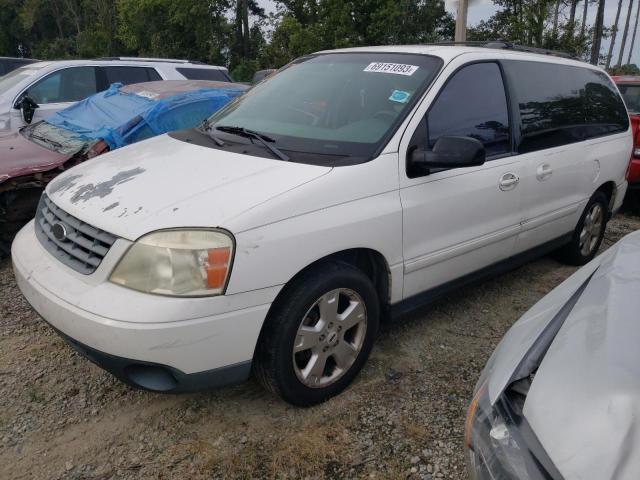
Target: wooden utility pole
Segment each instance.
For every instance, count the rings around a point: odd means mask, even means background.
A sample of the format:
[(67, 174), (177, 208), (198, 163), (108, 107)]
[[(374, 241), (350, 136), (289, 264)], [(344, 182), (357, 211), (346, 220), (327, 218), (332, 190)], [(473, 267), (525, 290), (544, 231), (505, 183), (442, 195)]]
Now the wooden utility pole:
[(455, 33), (455, 42), (462, 42), (466, 41), (466, 28), (467, 22), (468, 0), (459, 0), (459, 2), (456, 20)]

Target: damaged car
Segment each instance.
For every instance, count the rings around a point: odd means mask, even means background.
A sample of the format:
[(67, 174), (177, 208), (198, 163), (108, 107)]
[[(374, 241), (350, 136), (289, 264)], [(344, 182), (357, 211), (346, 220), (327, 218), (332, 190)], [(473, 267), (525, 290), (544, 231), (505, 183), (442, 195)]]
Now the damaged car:
[(92, 96), (39, 122), (23, 128), (18, 132), (0, 137), (0, 254), (8, 254), (12, 238), (20, 227), (33, 217), (44, 186), (64, 170), (103, 153), (170, 131), (196, 126), (217, 110), (247, 89), (245, 85), (222, 82), (195, 80), (168, 80), (128, 85), (115, 84), (105, 91)]
[(11, 253), (18, 286), (28, 301), (74, 347), (130, 385), (160, 392), (185, 392), (245, 381), (252, 372), (265, 387), (295, 405), (313, 405), (338, 394), (356, 378), (372, 349), (380, 320), (399, 316), (465, 284), (506, 270), (550, 251), (571, 264), (585, 264), (597, 254), (608, 220), (619, 209), (627, 187), (625, 176), (632, 145), (628, 114), (619, 93), (604, 70), (578, 61), (496, 42), (483, 46), (426, 45), (370, 47), (320, 52), (299, 58), (223, 107), (200, 126), (155, 137), (74, 167), (50, 183), (40, 201), (35, 220), (19, 231)]
[(471, 479), (561, 480), (566, 479), (635, 480), (640, 476), (640, 451), (637, 446), (640, 405), (640, 330), (638, 326), (640, 307), (640, 231), (629, 235), (571, 276), (530, 309), (507, 333), (492, 355), (481, 376), (468, 412), (465, 440), (470, 460)]

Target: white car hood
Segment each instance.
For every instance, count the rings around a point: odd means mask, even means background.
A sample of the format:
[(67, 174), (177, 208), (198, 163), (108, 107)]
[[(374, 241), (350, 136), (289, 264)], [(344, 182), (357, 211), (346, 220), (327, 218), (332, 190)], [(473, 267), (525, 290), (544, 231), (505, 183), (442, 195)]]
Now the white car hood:
[(626, 237), (613, 247), (591, 279), (558, 333), (542, 361), (533, 381), (524, 405), (524, 415), (549, 456), (565, 479), (636, 480), (640, 477), (640, 231)]
[(159, 229), (178, 227), (226, 227), (230, 220), (258, 205), (329, 172), (331, 168), (301, 164), (226, 152), (222, 150), (194, 145), (164, 135), (107, 154), (84, 163), (59, 176), (47, 186), (47, 194), (54, 203), (70, 214), (96, 227), (133, 241), (146, 233)]

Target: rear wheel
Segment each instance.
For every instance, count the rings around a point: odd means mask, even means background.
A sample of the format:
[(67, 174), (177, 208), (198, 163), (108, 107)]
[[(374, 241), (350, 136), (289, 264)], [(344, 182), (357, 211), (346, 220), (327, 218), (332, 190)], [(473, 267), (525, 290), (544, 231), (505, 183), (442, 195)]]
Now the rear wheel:
[(602, 192), (598, 191), (592, 196), (587, 205), (574, 232), (571, 242), (557, 252), (558, 259), (566, 263), (578, 266), (586, 264), (594, 258), (603, 240), (608, 218), (608, 197)]
[(322, 402), (344, 390), (360, 371), (370, 353), (378, 327), (379, 319), (379, 305), (377, 293), (372, 283), (365, 274), (353, 266), (337, 262), (333, 262), (311, 270), (287, 287), (270, 314), (258, 344), (254, 371), (257, 378), (266, 388), (280, 395), (284, 400), (295, 405), (306, 406)]

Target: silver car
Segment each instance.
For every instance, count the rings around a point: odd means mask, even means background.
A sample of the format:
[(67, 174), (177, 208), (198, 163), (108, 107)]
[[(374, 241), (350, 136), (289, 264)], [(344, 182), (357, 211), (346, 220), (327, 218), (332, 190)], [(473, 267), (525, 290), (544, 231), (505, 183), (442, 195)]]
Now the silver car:
[(535, 305), (509, 330), (491, 357), (480, 378), (467, 416), (465, 443), (469, 451), (471, 477), (475, 479), (620, 479), (637, 480), (640, 476), (640, 231), (627, 236), (614, 246), (579, 270)]

